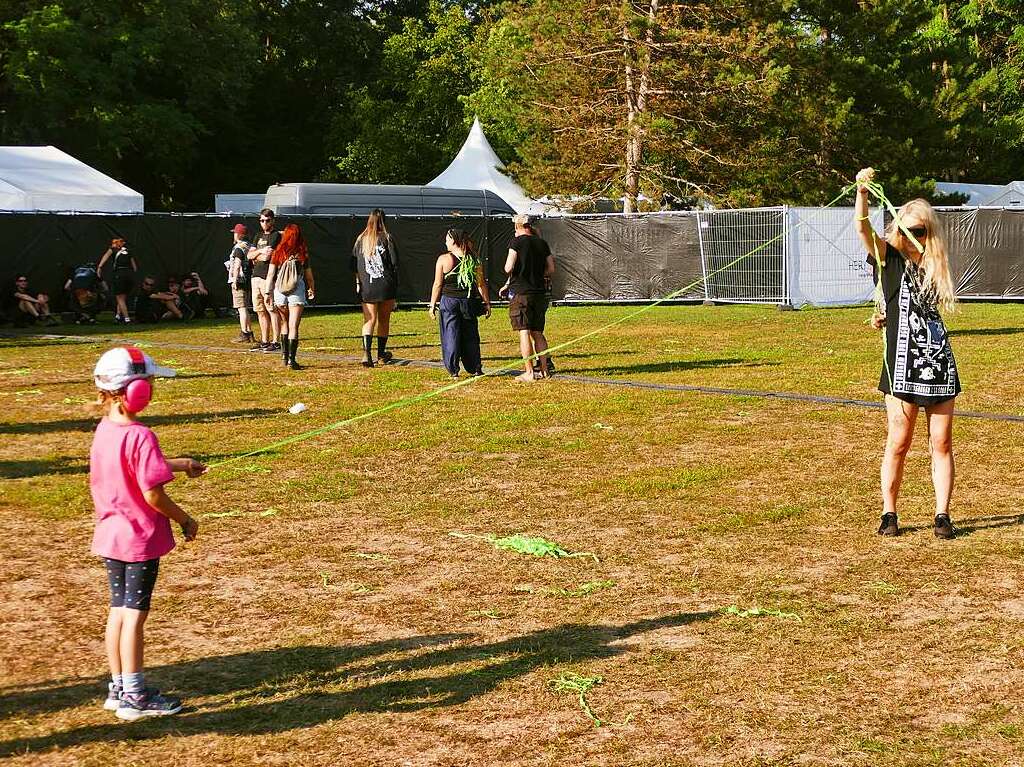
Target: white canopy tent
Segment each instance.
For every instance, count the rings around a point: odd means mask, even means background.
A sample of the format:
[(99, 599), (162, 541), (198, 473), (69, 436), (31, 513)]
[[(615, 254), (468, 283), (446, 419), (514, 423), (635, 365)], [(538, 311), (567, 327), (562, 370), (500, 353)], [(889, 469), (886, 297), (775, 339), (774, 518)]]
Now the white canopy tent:
[(144, 196), (53, 146), (20, 147), (0, 147), (0, 211), (100, 212), (105, 213), (140, 213), (144, 211)]
[(496, 194), (518, 213), (541, 213), (547, 206), (530, 198), (520, 186), (504, 173), (505, 166), (494, 151), (487, 138), (478, 119), (474, 119), (469, 135), (455, 158), (445, 171), (425, 186), (453, 189), (471, 189), (488, 190)]

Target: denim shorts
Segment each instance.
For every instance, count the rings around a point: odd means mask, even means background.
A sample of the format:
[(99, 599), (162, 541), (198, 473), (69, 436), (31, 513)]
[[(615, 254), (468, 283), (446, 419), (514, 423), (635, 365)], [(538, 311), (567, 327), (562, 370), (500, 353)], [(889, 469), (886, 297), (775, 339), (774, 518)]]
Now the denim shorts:
[(280, 306), (292, 305), (303, 306), (307, 305), (307, 289), (303, 277), (299, 277), (293, 290), (286, 293), (282, 293), (275, 288), (273, 292), (273, 299), (275, 307)]

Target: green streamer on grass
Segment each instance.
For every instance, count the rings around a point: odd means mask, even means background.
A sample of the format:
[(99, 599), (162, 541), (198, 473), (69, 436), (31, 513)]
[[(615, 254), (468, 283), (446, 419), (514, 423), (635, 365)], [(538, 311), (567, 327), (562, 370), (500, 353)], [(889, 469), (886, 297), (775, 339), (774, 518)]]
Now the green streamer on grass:
[(570, 552), (564, 549), (556, 543), (540, 537), (533, 537), (518, 533), (500, 538), (494, 534), (482, 535), (454, 531), (449, 533), (450, 536), (462, 539), (482, 540), (492, 544), (495, 548), (538, 557), (569, 558), (590, 557), (596, 562), (600, 561), (596, 554), (589, 552)]
[(598, 727), (609, 725), (618, 726), (627, 724), (632, 718), (634, 714), (630, 714), (621, 722), (613, 722), (601, 719), (593, 710), (587, 699), (587, 695), (593, 688), (602, 684), (604, 680), (602, 676), (584, 676), (571, 672), (566, 672), (556, 678), (548, 679), (548, 685), (553, 691), (574, 694), (581, 709), (594, 724)]
[(785, 612), (778, 609), (770, 608), (764, 608), (756, 606), (747, 609), (743, 609), (734, 604), (721, 609), (723, 613), (741, 618), (756, 617), (771, 617), (802, 622), (802, 618), (799, 614), (792, 612)]

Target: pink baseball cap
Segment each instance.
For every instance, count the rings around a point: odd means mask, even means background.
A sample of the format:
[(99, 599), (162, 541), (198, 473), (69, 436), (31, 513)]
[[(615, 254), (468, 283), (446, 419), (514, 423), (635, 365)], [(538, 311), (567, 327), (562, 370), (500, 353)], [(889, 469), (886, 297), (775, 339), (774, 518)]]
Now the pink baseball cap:
[(122, 390), (132, 381), (152, 377), (173, 377), (177, 375), (175, 370), (157, 365), (152, 358), (135, 347), (116, 347), (105, 352), (99, 359), (94, 370), (94, 380), (98, 389), (114, 392)]
[(248, 230), (246, 226), (242, 223), (238, 223), (230, 230), (232, 233), (246, 235)]

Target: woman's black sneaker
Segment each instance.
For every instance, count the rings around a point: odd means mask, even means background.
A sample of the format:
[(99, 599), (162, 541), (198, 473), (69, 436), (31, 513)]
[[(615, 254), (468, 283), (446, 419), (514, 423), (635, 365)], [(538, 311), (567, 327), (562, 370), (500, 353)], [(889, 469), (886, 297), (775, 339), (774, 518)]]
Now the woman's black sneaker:
[(893, 513), (882, 514), (880, 526), (878, 530), (878, 535), (890, 537), (898, 536), (900, 533), (897, 520), (897, 515)]
[(934, 523), (934, 534), (936, 538), (945, 539), (953, 539), (955, 532), (948, 514), (940, 514), (935, 516)]
[(394, 357), (393, 353), (386, 350), (378, 356), (378, 364), (387, 365), (391, 363)]

